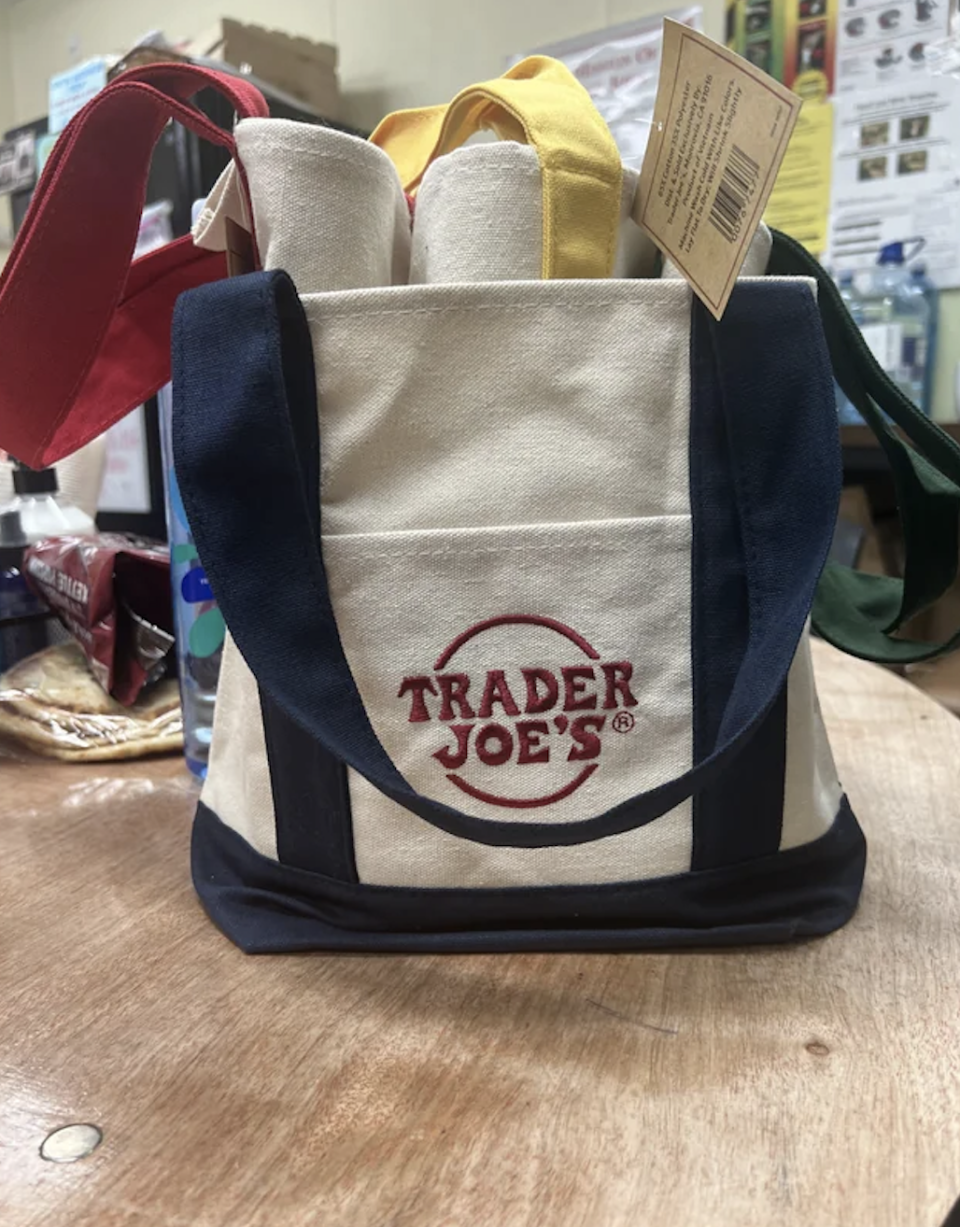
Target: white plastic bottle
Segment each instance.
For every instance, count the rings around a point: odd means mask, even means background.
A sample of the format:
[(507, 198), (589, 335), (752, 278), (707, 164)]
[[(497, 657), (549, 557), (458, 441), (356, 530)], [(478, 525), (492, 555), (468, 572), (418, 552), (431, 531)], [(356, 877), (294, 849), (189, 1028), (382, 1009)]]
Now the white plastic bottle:
[(55, 468), (34, 470), (17, 463), (13, 475), (15, 497), (1, 511), (16, 511), (23, 533), (29, 544), (51, 537), (67, 535), (88, 535), (96, 532), (94, 522), (88, 514), (60, 496)]
[(36, 471), (16, 463), (13, 472), (14, 498), (0, 507), (0, 674), (19, 660), (50, 645), (61, 642), (70, 637), (43, 600), (32, 591), (24, 577), (24, 555), (29, 546), (48, 537), (78, 534), (83, 535), (95, 532), (94, 522), (85, 512), (65, 500), (59, 500), (56, 472), (52, 468)]
[(894, 242), (882, 248), (877, 262), (860, 294), (861, 330), (864, 338), (880, 365), (905, 394), (920, 408), (924, 407), (930, 321), (930, 306), (924, 294), (918, 292), (910, 272), (906, 267), (902, 242)]

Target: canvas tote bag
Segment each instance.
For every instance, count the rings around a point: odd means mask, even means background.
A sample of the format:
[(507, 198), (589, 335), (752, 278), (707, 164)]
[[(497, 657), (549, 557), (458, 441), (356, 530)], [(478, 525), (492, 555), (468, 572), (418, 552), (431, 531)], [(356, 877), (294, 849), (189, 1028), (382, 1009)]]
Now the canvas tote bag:
[[(390, 117), (370, 141), (263, 116), (258, 104), (221, 75), (157, 66), (125, 75), (97, 97), (110, 116), (126, 89), (152, 119), (122, 120), (140, 164), (166, 113), (235, 148), (184, 102), (202, 81), (230, 91), (238, 110), (234, 163), (212, 195), (192, 247), (112, 281), (89, 335), (76, 339), (71, 383), (44, 393), (32, 422), (0, 399), (0, 440), (36, 463), (78, 443), (165, 373), (149, 345), (149, 375), (133, 373), (112, 345), (132, 319), (169, 319), (171, 283), (183, 290), (172, 322), (177, 475), (200, 554), (228, 624), (210, 764), (193, 831), (193, 879), (210, 916), (244, 949), (440, 950), (603, 949), (780, 940), (832, 931), (854, 912), (863, 877), (864, 841), (836, 774), (817, 704), (808, 643), (811, 606), (823, 604), (832, 639), (855, 651), (900, 651), (896, 616), (950, 583), (948, 512), (957, 510), (957, 455), (940, 431), (897, 401), (865, 350), (855, 349), (822, 271), (783, 236), (758, 235), (749, 261), (779, 275), (741, 280), (719, 324), (660, 263), (633, 219), (635, 186), (588, 96), (562, 66), (538, 57), (438, 108)], [(878, 423), (917, 534), (933, 501), (941, 535), (903, 580), (872, 589), (847, 572), (819, 587), (836, 517), (841, 472), (829, 355), (816, 290), (845, 390)], [(51, 299), (34, 270), (49, 242), (36, 220), (0, 290), (0, 343), (17, 336), (10, 301)], [(35, 215), (48, 227), (79, 190), (66, 154)], [(216, 281), (238, 226), (250, 233), (263, 270)], [(76, 148), (101, 139), (96, 98), (66, 132)], [(889, 429), (875, 402), (915, 432), (916, 448)], [(459, 147), (479, 127), (506, 137), (496, 145)], [(948, 645), (912, 645), (913, 659)]]

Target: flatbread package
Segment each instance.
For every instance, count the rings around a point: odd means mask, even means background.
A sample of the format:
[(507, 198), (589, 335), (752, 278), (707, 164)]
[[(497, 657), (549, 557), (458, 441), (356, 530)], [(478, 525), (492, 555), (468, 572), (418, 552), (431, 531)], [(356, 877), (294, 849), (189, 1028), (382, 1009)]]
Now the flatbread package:
[(92, 675), (82, 649), (72, 640), (48, 648), (17, 663), (0, 678), (0, 738), (10, 739), (37, 754), (68, 761), (94, 761), (126, 759), (182, 749), (184, 739), (177, 681), (165, 679), (145, 688), (132, 706), (123, 706), (107, 694)]

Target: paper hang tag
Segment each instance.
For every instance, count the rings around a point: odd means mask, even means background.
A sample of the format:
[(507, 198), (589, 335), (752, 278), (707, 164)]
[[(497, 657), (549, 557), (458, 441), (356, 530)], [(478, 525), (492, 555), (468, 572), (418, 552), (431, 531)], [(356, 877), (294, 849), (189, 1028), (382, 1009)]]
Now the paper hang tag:
[(677, 22), (665, 19), (662, 61), (652, 129), (639, 180), (640, 224), (681, 271), (716, 319), (721, 317), (763, 213), (802, 103), (799, 97), (731, 51)]

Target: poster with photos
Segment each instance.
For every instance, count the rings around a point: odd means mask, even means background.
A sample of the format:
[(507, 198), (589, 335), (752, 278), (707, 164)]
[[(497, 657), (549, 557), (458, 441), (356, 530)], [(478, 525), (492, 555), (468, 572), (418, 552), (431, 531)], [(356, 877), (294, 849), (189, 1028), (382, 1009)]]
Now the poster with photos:
[(950, 0), (842, 0), (837, 35), (836, 92), (843, 93), (910, 84), (916, 86), (930, 78), (926, 55), (928, 45), (944, 38), (948, 31)]
[(839, 95), (835, 102), (833, 198), (830, 217), (828, 262), (836, 270), (861, 270), (874, 262), (881, 246), (897, 241), (923, 240), (922, 251), (929, 274), (940, 289), (960, 286), (960, 159), (957, 142), (960, 131), (960, 83), (952, 78), (929, 77), (898, 89), (877, 89)]
[(698, 3), (688, 6), (509, 56), (509, 64), (514, 64), (529, 54), (544, 54), (561, 60), (586, 88), (611, 131), (626, 165), (637, 169), (641, 166), (648, 141), (659, 80), (662, 51), (664, 18), (670, 18), (700, 32), (703, 28), (703, 9)]
[(726, 44), (754, 65), (783, 83), (807, 100), (824, 100), (834, 91), (837, 0), (733, 0), (726, 10)]

